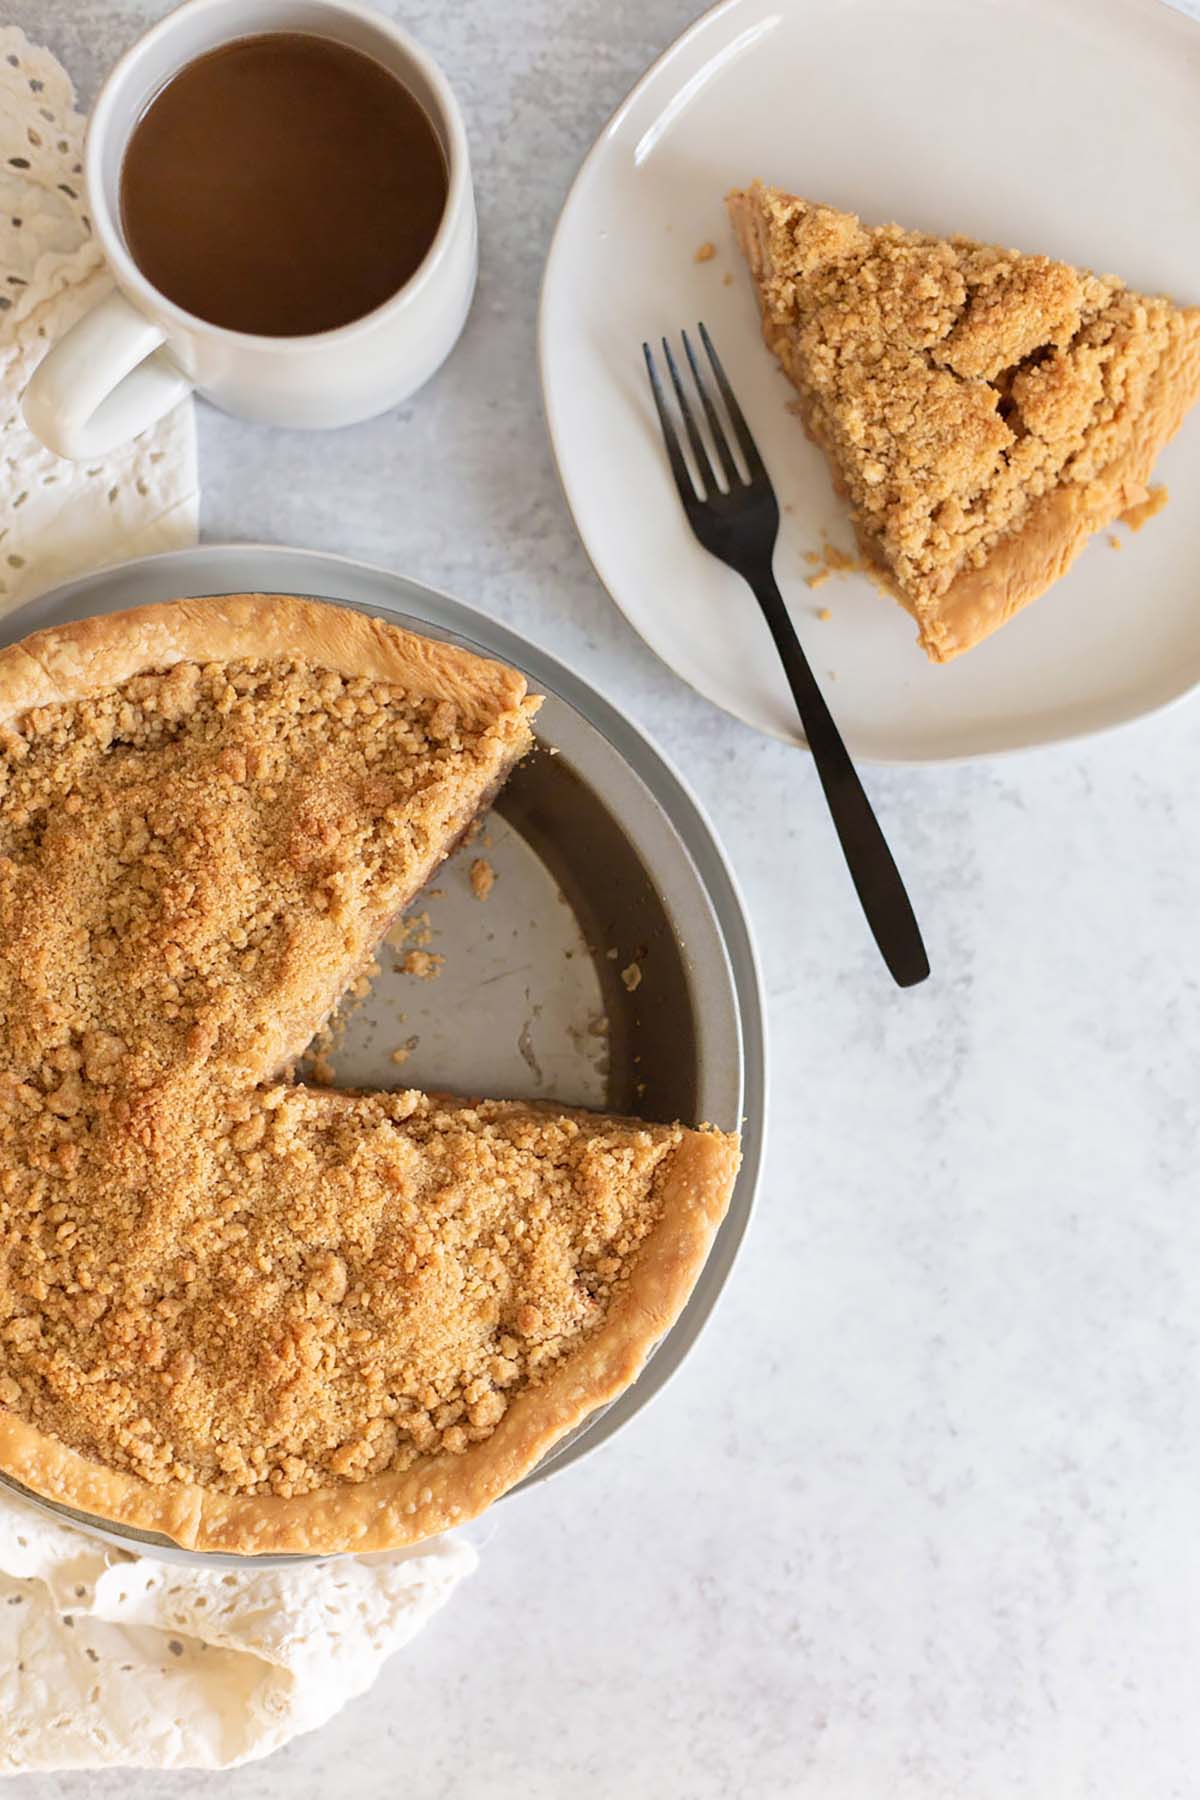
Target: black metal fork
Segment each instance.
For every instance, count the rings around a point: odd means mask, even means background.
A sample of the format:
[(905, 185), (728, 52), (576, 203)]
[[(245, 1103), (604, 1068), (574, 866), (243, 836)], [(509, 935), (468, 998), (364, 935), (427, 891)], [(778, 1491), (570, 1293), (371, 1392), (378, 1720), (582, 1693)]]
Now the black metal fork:
[(898, 986), (911, 987), (928, 977), (929, 966), (917, 922), (896, 865), (851, 760), (802, 649), (773, 574), (773, 556), (779, 528), (779, 508), (772, 484), (704, 324), (698, 332), (747, 473), (742, 474), (687, 333), (681, 333), (684, 351), (711, 436), (714, 454), (708, 453), (668, 340), (663, 337), (662, 349), (694, 461), (699, 488), (692, 479), (650, 346), (643, 343), (646, 365), (670, 464), (688, 522), (703, 548), (735, 570), (754, 591), (780, 656), (858, 897), (884, 960)]

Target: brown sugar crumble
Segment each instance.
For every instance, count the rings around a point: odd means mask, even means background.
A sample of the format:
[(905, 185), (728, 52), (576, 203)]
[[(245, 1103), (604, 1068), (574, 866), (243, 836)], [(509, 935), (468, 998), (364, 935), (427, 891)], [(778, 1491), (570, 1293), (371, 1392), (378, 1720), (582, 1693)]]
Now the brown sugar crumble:
[(817, 589), (824, 585), (831, 578), (831, 571), (825, 567), (805, 577), (806, 585), (811, 589)]
[(642, 984), (643, 974), (641, 967), (636, 961), (626, 966), (621, 972), (621, 980), (628, 991), (632, 993)]
[(818, 610), (816, 615), (819, 621), (824, 622), (829, 622), (832, 617), (831, 610), (827, 607), (822, 607)]
[(694, 261), (699, 264), (705, 263), (714, 259), (717, 253), (715, 244), (709, 240), (698, 246), (694, 253)]

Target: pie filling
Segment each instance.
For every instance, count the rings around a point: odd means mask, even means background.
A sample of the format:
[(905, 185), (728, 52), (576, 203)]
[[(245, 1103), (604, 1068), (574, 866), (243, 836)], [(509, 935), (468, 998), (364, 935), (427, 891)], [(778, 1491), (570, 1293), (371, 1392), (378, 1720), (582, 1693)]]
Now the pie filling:
[[(1087, 536), (1140, 497), (1154, 456), (1200, 389), (1200, 313), (1128, 291), (1118, 279), (959, 237), (940, 239), (890, 225), (870, 229), (851, 215), (758, 185), (729, 197), (730, 212), (757, 284), (765, 337), (797, 391), (805, 425), (830, 458), (837, 486), (850, 503), (860, 541), (919, 624), (926, 649), (938, 660), (969, 646), (1056, 577)], [(1003, 601), (955, 617), (955, 594), (1028, 532), (1029, 557), (1009, 556)], [(1056, 512), (1038, 506), (1057, 494), (1065, 502)]]
[[(299, 655), (178, 661), (57, 702), (9, 710), (0, 743), (0, 1459), (19, 1479), (56, 1497), (222, 1548), (331, 1548), (408, 1541), (485, 1506), (575, 1420), (625, 1383), (683, 1301), (729, 1195), (737, 1147), (721, 1136), (502, 1102), (469, 1103), (410, 1092), (354, 1096), (292, 1085), (290, 1066), (386, 928), (532, 742), (520, 679), (457, 653), (440, 684), (428, 643), (393, 634), (423, 679), (416, 685), (336, 671)], [(285, 621), (344, 636), (346, 614), (292, 600)], [(446, 1476), (496, 1436), (505, 1446), (476, 1478)], [(274, 601), (242, 600), (238, 643)], [(326, 1502), (361, 1488), (365, 1501), (339, 1519)], [(609, 1331), (613, 1354), (587, 1351)], [(0, 690), (14, 654), (0, 656)]]

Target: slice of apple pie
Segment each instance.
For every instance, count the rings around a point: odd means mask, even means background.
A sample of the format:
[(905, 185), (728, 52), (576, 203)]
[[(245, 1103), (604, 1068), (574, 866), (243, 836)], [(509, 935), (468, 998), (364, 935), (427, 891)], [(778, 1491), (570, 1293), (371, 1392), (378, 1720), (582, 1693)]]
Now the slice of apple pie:
[(870, 229), (851, 214), (758, 184), (728, 196), (729, 213), (756, 284), (766, 341), (795, 387), (804, 424), (829, 457), (837, 489), (849, 502), (862, 551), (919, 625), (919, 640), (933, 661), (943, 662), (980, 642), (1061, 576), (1092, 533), (1145, 501), (1151, 466), (1200, 390), (1200, 310), (1130, 292), (1118, 279), (961, 237), (939, 238), (889, 224)]

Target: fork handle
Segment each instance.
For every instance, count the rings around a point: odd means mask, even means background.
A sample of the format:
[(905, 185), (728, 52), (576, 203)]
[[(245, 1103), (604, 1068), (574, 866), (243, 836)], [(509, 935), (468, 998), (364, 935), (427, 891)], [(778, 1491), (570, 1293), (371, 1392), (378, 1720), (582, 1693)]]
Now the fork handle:
[(770, 568), (749, 579), (769, 627), (799, 711), (800, 719), (858, 897), (884, 961), (898, 986), (911, 987), (928, 977), (929, 966), (920, 931), (900, 875), (868, 799), (801, 646)]

